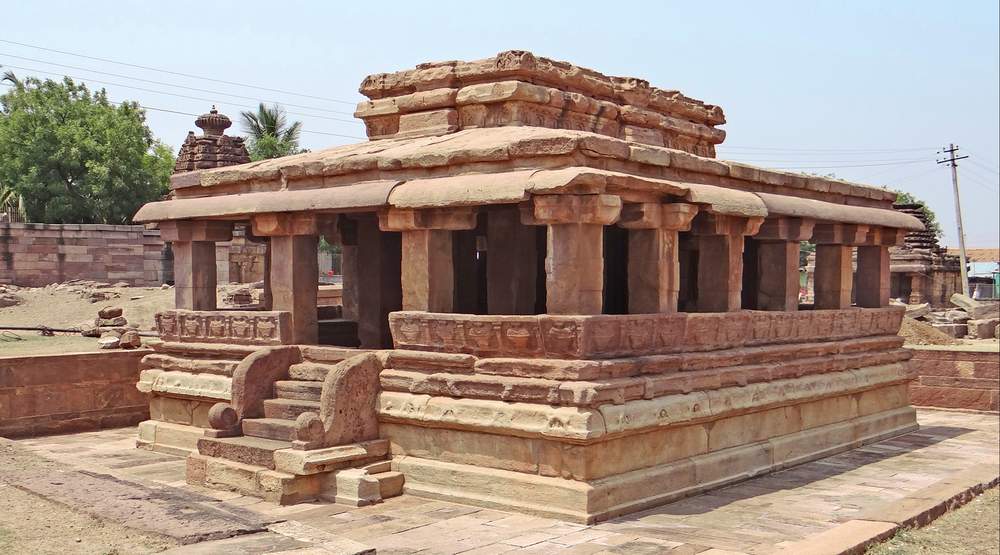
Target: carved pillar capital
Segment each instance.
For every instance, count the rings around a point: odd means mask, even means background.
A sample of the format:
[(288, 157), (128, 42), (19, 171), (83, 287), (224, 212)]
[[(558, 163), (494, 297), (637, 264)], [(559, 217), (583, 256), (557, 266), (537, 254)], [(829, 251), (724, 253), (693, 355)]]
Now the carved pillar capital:
[(799, 242), (809, 240), (813, 235), (815, 223), (813, 220), (798, 218), (792, 218), (779, 217), (765, 219), (758, 231), (753, 237), (757, 241), (778, 241)]
[(623, 205), (618, 225), (628, 229), (661, 229), (677, 231), (688, 231), (694, 218), (698, 212), (699, 207), (693, 204), (675, 203), (664, 204), (660, 203), (635, 203)]
[(214, 220), (172, 220), (158, 223), (162, 240), (170, 242), (196, 241), (215, 242), (223, 242), (232, 240), (233, 222)]
[(869, 225), (834, 223), (815, 224), (812, 241), (818, 245), (833, 245), (852, 246), (865, 243), (868, 237)]
[(702, 212), (694, 219), (691, 228), (691, 232), (696, 235), (703, 236), (715, 235), (720, 236), (743, 236), (756, 234), (764, 221), (764, 217), (748, 217)]
[(526, 225), (590, 224), (601, 225), (609, 225), (618, 221), (622, 210), (622, 199), (616, 195), (595, 194), (591, 195), (559, 195), (533, 195), (530, 201), (521, 205), (521, 221)]
[(476, 212), (472, 207), (450, 207), (446, 208), (416, 209), (390, 208), (379, 212), (379, 228), (384, 231), (449, 230), (447, 231), (475, 229), (477, 223)]

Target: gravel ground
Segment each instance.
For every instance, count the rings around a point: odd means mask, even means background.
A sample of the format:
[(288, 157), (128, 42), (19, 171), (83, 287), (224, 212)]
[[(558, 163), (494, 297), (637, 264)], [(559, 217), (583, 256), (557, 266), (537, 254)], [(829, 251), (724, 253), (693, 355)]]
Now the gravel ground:
[(0, 553), (10, 553), (68, 555), (83, 554), (138, 554), (159, 552), (177, 545), (167, 538), (143, 533), (116, 523), (84, 514), (7, 484), (4, 478), (18, 472), (28, 470), (36, 471), (48, 468), (58, 468), (59, 464), (19, 449), (10, 441), (0, 439)]
[(959, 509), (943, 516), (922, 529), (901, 531), (891, 539), (868, 550), (866, 555), (987, 555), (1000, 553), (1000, 495), (997, 488), (993, 488)]

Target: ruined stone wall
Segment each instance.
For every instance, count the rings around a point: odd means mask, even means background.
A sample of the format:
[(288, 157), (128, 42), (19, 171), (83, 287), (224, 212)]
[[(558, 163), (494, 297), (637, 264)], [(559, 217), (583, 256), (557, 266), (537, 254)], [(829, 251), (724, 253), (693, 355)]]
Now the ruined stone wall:
[(0, 223), (0, 283), (11, 283), (24, 286), (40, 286), (76, 279), (84, 279), (110, 282), (126, 282), (133, 286), (155, 286), (163, 283), (165, 254), (159, 232), (134, 225), (68, 224), (42, 224)]
[(977, 351), (959, 347), (927, 346), (908, 346), (914, 353), (912, 362), (917, 378), (910, 387), (912, 404), (919, 406), (987, 411), (998, 411), (998, 401), (1000, 394), (1000, 354), (996, 351)]
[[(0, 223), (0, 283), (11, 283), (22, 286), (36, 287), (78, 279), (92, 280), (111, 283), (124, 282), (137, 287), (154, 287), (173, 282), (172, 257), (158, 230), (147, 229), (138, 225), (61, 224)], [(242, 229), (238, 227), (231, 242), (217, 244), (217, 274), (219, 283), (248, 283), (262, 280), (266, 245), (247, 240)]]
[(142, 349), (131, 351), (101, 352), (0, 358), (0, 436), (10, 438), (83, 431), (114, 427), (130, 426), (148, 418), (149, 407), (147, 397), (134, 387), (139, 377), (139, 361), (150, 351)]
[(232, 241), (228, 245), (228, 281), (235, 283), (251, 283), (263, 280), (266, 251), (266, 244), (254, 242), (247, 239), (243, 228), (237, 226), (234, 232)]

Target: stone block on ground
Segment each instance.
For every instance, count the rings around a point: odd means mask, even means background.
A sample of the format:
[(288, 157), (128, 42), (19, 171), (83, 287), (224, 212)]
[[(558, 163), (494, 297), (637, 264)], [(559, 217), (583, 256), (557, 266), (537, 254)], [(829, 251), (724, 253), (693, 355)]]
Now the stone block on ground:
[(114, 349), (119, 348), (120, 342), (120, 338), (112, 333), (109, 333), (104, 335), (98, 339), (98, 344), (99, 348), (104, 349)]
[(124, 349), (133, 349), (141, 347), (142, 343), (140, 335), (135, 331), (126, 331), (121, 336), (119, 340), (119, 346)]
[(1000, 317), (980, 320), (970, 320), (967, 322), (968, 330), (968, 337), (978, 339), (988, 339), (997, 338), (996, 331), (1000, 322)]
[(920, 318), (926, 315), (931, 311), (929, 303), (921, 303), (923, 304), (909, 305), (905, 305), (906, 309), (905, 315), (906, 317), (915, 319)]
[(935, 323), (931, 325), (936, 329), (954, 338), (962, 338), (966, 336), (968, 332), (968, 325), (963, 323)]
[(954, 293), (950, 299), (951, 303), (968, 313), (971, 319), (986, 319), (1000, 316), (1000, 304), (993, 302), (981, 302), (959, 293)]
[(98, 317), (102, 319), (111, 319), (122, 316), (124, 310), (120, 307), (105, 307), (100, 309), (98, 313)]

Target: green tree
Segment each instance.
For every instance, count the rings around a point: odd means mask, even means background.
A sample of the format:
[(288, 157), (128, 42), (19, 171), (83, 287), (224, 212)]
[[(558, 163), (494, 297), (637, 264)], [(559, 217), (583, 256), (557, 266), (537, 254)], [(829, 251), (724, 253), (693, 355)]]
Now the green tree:
[(934, 233), (935, 237), (940, 238), (943, 233), (935, 214), (927, 205), (924, 201), (905, 191), (897, 191), (896, 204), (913, 204), (918, 205), (926, 220), (928, 230)]
[(67, 77), (62, 82), (30, 78), (16, 80), (12, 89), (0, 96), (0, 180), (19, 197), (29, 221), (44, 223), (128, 223), (138, 208), (146, 202), (160, 198), (167, 192), (173, 156), (169, 148), (155, 141), (145, 122), (145, 114), (136, 102), (126, 102), (116, 106), (109, 101), (104, 90), (92, 92), (83, 84), (77, 84)]
[(260, 103), (256, 112), (246, 111), (241, 113), (244, 131), (247, 135), (248, 150), (252, 160), (256, 161), (264, 159), (275, 158), (303, 152), (299, 145), (302, 123), (298, 121), (289, 124), (285, 110), (277, 104), (268, 107), (265, 103)]

